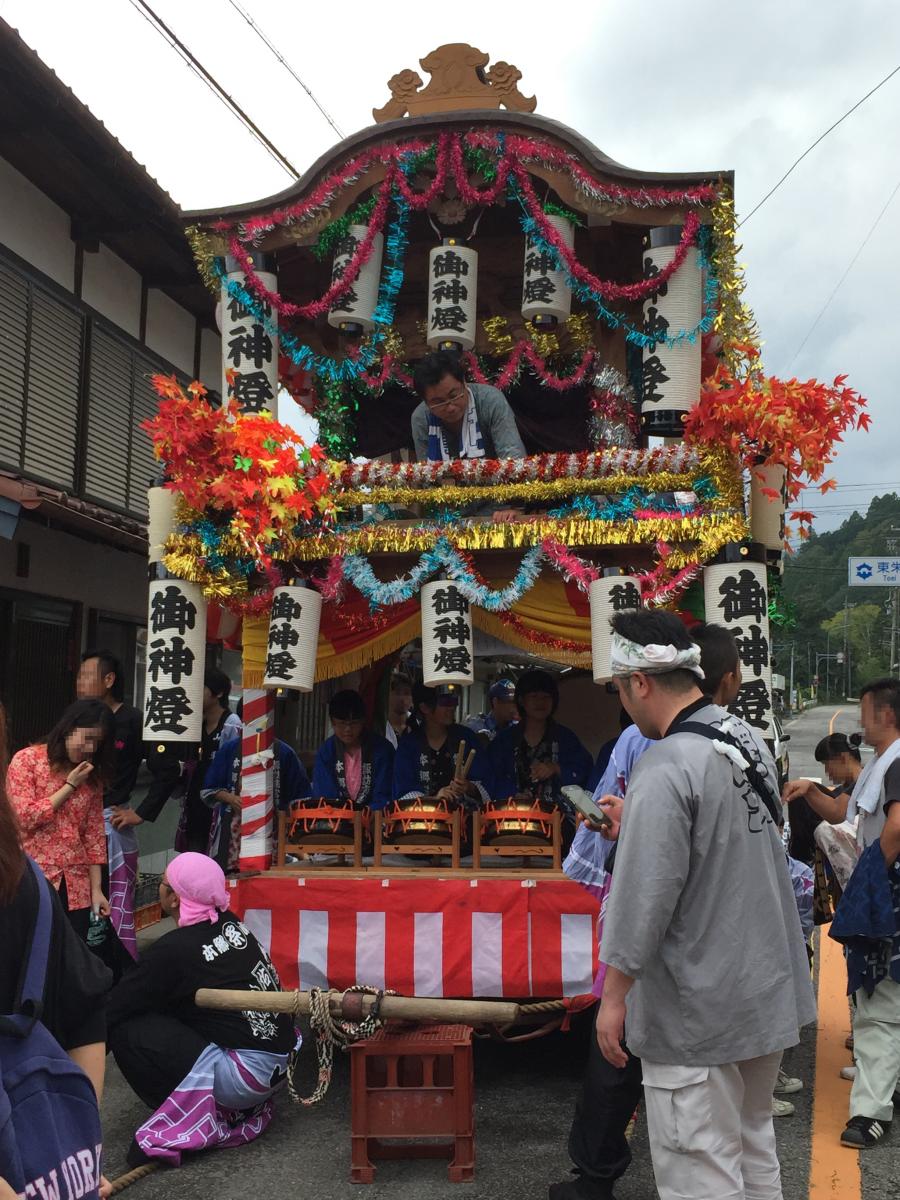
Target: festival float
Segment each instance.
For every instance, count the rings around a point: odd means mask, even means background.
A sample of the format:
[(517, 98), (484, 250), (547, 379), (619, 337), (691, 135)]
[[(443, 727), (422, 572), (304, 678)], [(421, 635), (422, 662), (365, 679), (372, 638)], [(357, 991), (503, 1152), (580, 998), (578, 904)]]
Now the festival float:
[[(745, 680), (735, 710), (767, 735), (772, 717), (772, 626), (783, 619), (778, 587), (787, 511), (805, 483), (820, 481), (842, 432), (865, 425), (864, 401), (844, 383), (781, 381), (764, 376), (737, 256), (732, 172), (656, 173), (622, 167), (570, 128), (536, 113), (516, 68), (464, 44), (437, 48), (413, 69), (395, 75), (373, 125), (337, 144), (282, 194), (218, 211), (186, 214), (187, 235), (218, 306), (224, 356), (221, 405), (199, 387), (159, 378), (160, 412), (149, 425), (163, 473), (150, 498), (151, 594), (146, 712), (148, 742), (198, 741), (204, 640), (225, 634), (242, 646), (244, 722), (240, 872), (231, 882), (234, 908), (269, 948), (286, 986), (346, 988), (358, 983), (418, 996), (569, 999), (589, 992), (597, 963), (595, 900), (560, 871), (559, 816), (498, 800), (475, 821), (471, 859), (460, 855), (463, 816), (432, 806), (362, 815), (319, 800), (280, 819), (271, 800), (277, 695), (321, 691), (351, 672), (378, 680), (406, 647), (430, 684), (472, 685), (481, 644), (508, 652), (510, 661), (552, 663), (595, 715), (599, 744), (617, 728), (618, 702), (609, 683), (609, 615), (622, 607), (660, 606), (727, 625), (738, 638)], [(429, 350), (450, 346), (462, 353), (469, 381), (494, 384), (510, 401), (527, 457), (411, 461), (412, 369)], [(309, 446), (279, 417), (301, 403), (318, 421), (318, 442)], [(343, 858), (323, 867), (310, 856), (331, 849)], [(798, 512), (801, 536), (811, 514)]]

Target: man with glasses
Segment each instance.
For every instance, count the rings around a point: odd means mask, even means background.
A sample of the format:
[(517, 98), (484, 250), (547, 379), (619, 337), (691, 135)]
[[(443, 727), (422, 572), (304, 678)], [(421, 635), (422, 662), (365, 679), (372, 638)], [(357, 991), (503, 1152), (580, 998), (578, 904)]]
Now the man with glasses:
[(433, 462), (483, 458), (490, 459), (523, 458), (526, 453), (510, 406), (500, 389), (487, 385), (466, 383), (463, 365), (459, 355), (452, 351), (441, 350), (428, 355), (420, 361), (414, 372), (414, 383), (421, 402), (412, 414), (411, 425), (417, 460)]

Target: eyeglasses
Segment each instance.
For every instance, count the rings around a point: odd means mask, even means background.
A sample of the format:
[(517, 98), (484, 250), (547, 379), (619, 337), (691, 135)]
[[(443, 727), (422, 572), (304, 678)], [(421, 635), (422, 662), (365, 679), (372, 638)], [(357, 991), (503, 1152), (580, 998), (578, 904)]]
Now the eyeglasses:
[(448, 406), (456, 403), (466, 395), (466, 389), (462, 387), (449, 394), (442, 400), (426, 404), (430, 411), (435, 412)]

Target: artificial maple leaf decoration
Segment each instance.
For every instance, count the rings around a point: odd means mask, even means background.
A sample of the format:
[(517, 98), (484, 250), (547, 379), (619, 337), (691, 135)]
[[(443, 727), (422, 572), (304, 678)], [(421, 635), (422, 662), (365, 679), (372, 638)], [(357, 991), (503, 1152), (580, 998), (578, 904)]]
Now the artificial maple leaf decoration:
[(183, 388), (174, 377), (158, 375), (151, 380), (161, 399), (157, 416), (142, 424), (152, 439), (155, 455), (164, 463), (168, 483), (201, 518), (210, 517), (219, 529), (223, 522), (260, 569), (268, 569), (279, 542), (297, 534), (299, 521), (314, 522), (316, 531), (333, 523), (335, 512), (330, 476), (321, 465), (326, 459), (319, 445), (307, 446), (296, 432), (274, 420), (270, 414), (242, 413), (232, 401), (218, 408), (209, 403), (204, 385), (195, 382)]
[[(837, 376), (831, 386), (812, 379), (804, 382), (764, 376), (758, 365), (738, 379), (721, 362), (712, 375), (702, 383), (699, 403), (690, 411), (685, 424), (685, 441), (696, 444), (725, 446), (738, 457), (745, 469), (751, 470), (762, 465), (780, 465), (786, 469), (787, 501), (797, 501), (806, 483), (819, 483), (823, 493), (837, 486), (832, 479), (821, 479), (847, 429), (868, 429), (870, 422), (864, 398), (846, 384), (846, 376)], [(758, 363), (758, 351), (751, 347), (747, 354)]]

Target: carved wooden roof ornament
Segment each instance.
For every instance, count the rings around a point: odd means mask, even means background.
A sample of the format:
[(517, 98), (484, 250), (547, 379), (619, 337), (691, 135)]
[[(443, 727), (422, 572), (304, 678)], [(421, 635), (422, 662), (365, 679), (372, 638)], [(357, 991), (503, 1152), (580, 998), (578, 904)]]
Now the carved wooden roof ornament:
[(474, 109), (498, 109), (502, 107), (515, 112), (534, 112), (537, 98), (523, 96), (517, 86), (522, 73), (514, 66), (500, 60), (486, 70), (490, 56), (467, 44), (455, 43), (439, 47), (419, 62), (422, 69), (432, 77), (426, 86), (418, 73), (411, 69), (402, 70), (387, 82), (392, 97), (384, 107), (373, 109), (374, 120), (379, 123), (404, 117)]

